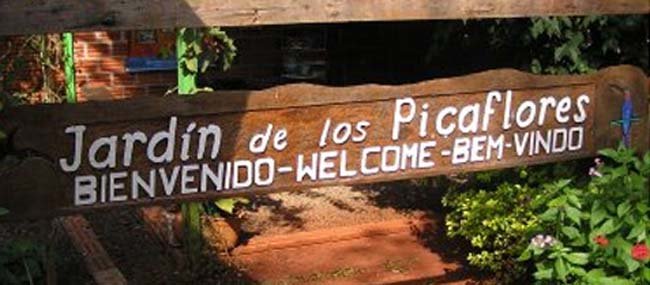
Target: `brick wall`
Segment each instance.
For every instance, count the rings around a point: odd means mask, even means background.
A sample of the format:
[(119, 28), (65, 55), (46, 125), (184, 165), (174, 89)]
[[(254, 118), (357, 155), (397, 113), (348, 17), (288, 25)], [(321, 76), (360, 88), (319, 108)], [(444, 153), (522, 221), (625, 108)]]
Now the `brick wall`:
[[(130, 32), (126, 31), (119, 32), (91, 32), (75, 33), (75, 62), (78, 97), (80, 101), (89, 100), (103, 100), (118, 99), (144, 95), (162, 95), (177, 82), (176, 71), (128, 73), (125, 69), (125, 60), (128, 55)], [(216, 89), (246, 88), (256, 89), (263, 88), (282, 83), (282, 56), (281, 45), (283, 30), (279, 28), (243, 28), (226, 30), (234, 40), (238, 50), (235, 62), (229, 70), (224, 72), (213, 68), (198, 82), (202, 86), (210, 86)]]
[(128, 45), (129, 32), (120, 31), (118, 32), (91, 32), (75, 33), (74, 39), (75, 55), (76, 78), (78, 97), (79, 101), (94, 100), (106, 100), (145, 95), (161, 95), (171, 87), (176, 85), (176, 71), (133, 73), (127, 73), (125, 69), (125, 60), (128, 55), (129, 43)]

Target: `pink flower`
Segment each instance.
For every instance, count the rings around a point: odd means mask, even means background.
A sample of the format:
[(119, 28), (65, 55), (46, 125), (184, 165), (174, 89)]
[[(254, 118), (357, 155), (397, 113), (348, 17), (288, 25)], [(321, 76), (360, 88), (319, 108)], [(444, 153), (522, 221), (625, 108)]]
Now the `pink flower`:
[(650, 254), (648, 248), (645, 244), (638, 244), (634, 246), (633, 246), (631, 250), (631, 255), (633, 259), (640, 261), (650, 258)]
[(556, 239), (549, 235), (545, 235), (539, 234), (537, 235), (531, 239), (531, 244), (536, 247), (543, 249), (546, 248), (551, 247), (556, 244)]

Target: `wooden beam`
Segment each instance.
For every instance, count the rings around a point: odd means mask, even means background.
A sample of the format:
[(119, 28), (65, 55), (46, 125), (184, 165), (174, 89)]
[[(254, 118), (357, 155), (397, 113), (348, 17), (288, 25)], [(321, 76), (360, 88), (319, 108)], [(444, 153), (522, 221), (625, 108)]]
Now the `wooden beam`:
[(110, 257), (98, 239), (89, 222), (82, 215), (76, 215), (63, 218), (62, 223), (73, 244), (83, 257), (87, 268), (89, 272), (93, 277), (94, 281), (99, 285), (126, 285), (127, 281), (120, 271), (115, 265)]
[[(0, 174), (0, 200), (12, 213), (6, 218), (65, 214), (124, 205), (141, 205), (200, 200), (274, 192), (328, 185), (369, 183), (561, 161), (593, 156), (602, 148), (617, 146), (622, 137), (621, 128), (613, 123), (621, 119), (621, 108), (628, 92), (635, 112), (629, 139), (637, 150), (648, 149), (650, 138), (647, 77), (639, 68), (618, 65), (586, 76), (538, 76), (511, 70), (496, 70), (470, 75), (398, 86), (367, 85), (351, 87), (330, 87), (302, 84), (282, 86), (260, 91), (235, 91), (193, 96), (174, 96), (76, 104), (20, 106), (0, 112), (0, 125), (9, 136), (10, 147), (24, 160)], [(530, 143), (532, 136), (543, 139), (541, 145)], [(551, 138), (559, 142), (551, 147)], [(469, 142), (476, 151), (469, 152)]]
[(51, 33), (73, 31), (150, 29), (160, 28), (211, 26), (248, 26), (311, 23), (332, 23), (370, 21), (389, 21), (443, 19), (500, 18), (560, 15), (629, 14), (647, 14), (650, 10), (649, 0), (588, 0), (574, 1), (502, 0), (496, 1), (474, 0), (239, 0), (91, 0), (82, 1), (74, 0), (54, 0), (32, 1), (0, 0), (0, 35)]

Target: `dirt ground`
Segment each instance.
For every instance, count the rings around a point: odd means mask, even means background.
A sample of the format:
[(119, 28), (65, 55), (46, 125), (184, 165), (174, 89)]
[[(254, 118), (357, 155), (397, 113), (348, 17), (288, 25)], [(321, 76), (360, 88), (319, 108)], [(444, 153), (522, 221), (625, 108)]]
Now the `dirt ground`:
[(380, 184), (378, 185), (325, 187), (298, 192), (287, 192), (267, 195), (253, 199), (251, 204), (244, 209), (243, 214), (242, 229), (250, 234), (259, 235), (272, 235), (323, 229), (418, 216), (432, 210), (436, 205), (436, 193), (427, 193), (411, 185), (403, 185), (398, 191), (399, 184)]
[[(244, 246), (250, 241), (339, 228), (353, 228), (357, 225), (369, 225), (398, 220), (406, 220), (418, 217), (430, 217), (442, 225), (440, 198), (442, 194), (426, 182), (403, 181), (399, 182), (350, 187), (346, 186), (327, 187), (305, 191), (280, 193), (261, 196), (251, 199), (251, 203), (241, 209), (241, 226)], [(291, 275), (277, 283), (259, 279), (260, 274), (255, 274), (236, 260), (237, 256), (207, 251), (200, 264), (191, 271), (184, 267), (166, 250), (166, 246), (150, 234), (134, 209), (123, 208), (107, 211), (102, 211), (84, 215), (91, 224), (99, 239), (118, 268), (131, 284), (189, 284), (198, 282), (202, 284), (297, 284), (305, 278), (310, 278), (307, 283), (320, 284), (330, 284), (328, 276), (350, 277), (346, 279), (370, 274), (368, 270), (346, 265), (344, 260), (331, 262), (335, 267), (322, 267), (314, 272), (301, 275)], [(435, 256), (421, 257), (422, 262), (442, 257), (450, 264), (462, 264), (462, 245), (452, 245), (445, 240), (441, 226), (434, 229), (406, 236), (393, 235), (388, 237), (396, 244), (414, 242), (421, 245), (425, 254), (433, 252)], [(63, 257), (59, 272), (68, 279), (60, 284), (92, 284), (92, 278), (85, 272), (82, 258), (73, 248), (63, 232), (59, 232), (56, 252)], [(0, 224), (0, 244), (18, 237), (34, 238), (42, 227), (35, 223)], [(415, 268), (422, 265), (406, 258), (398, 258), (382, 262), (382, 272), (399, 271), (408, 266)], [(368, 240), (366, 250), (372, 251), (373, 246), (382, 246), (381, 241)], [(459, 271), (453, 274), (460, 275), (475, 273), (468, 271)], [(325, 256), (328, 251), (326, 247), (321, 246), (321, 255)], [(332, 245), (330, 253), (345, 244)], [(399, 248), (392, 248), (392, 254), (400, 253)], [(416, 278), (416, 270), (409, 273)], [(75, 269), (66, 274), (66, 268)], [(314, 274), (321, 277), (314, 280)], [(310, 256), (314, 258), (315, 251)]]

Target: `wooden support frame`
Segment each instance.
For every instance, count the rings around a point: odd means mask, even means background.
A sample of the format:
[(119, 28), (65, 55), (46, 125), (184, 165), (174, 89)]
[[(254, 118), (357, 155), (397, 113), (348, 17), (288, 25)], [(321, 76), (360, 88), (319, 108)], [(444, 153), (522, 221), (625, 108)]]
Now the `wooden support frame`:
[(121, 271), (117, 268), (92, 229), (90, 224), (81, 214), (62, 218), (62, 225), (75, 247), (83, 257), (87, 268), (97, 285), (124, 285), (128, 284)]
[(27, 34), (74, 31), (147, 29), (185, 27), (214, 26), (249, 26), (308, 23), (333, 23), (367, 21), (384, 21), (446, 19), (503, 18), (560, 15), (627, 14), (646, 14), (650, 12), (650, 3), (646, 0), (590, 0), (568, 1), (512, 0), (486, 1), (482, 0), (283, 0), (233, 0), (229, 1), (215, 0), (100, 0), (88, 1), (66, 0), (46, 0), (36, 4), (32, 1), (0, 0), (0, 35)]

